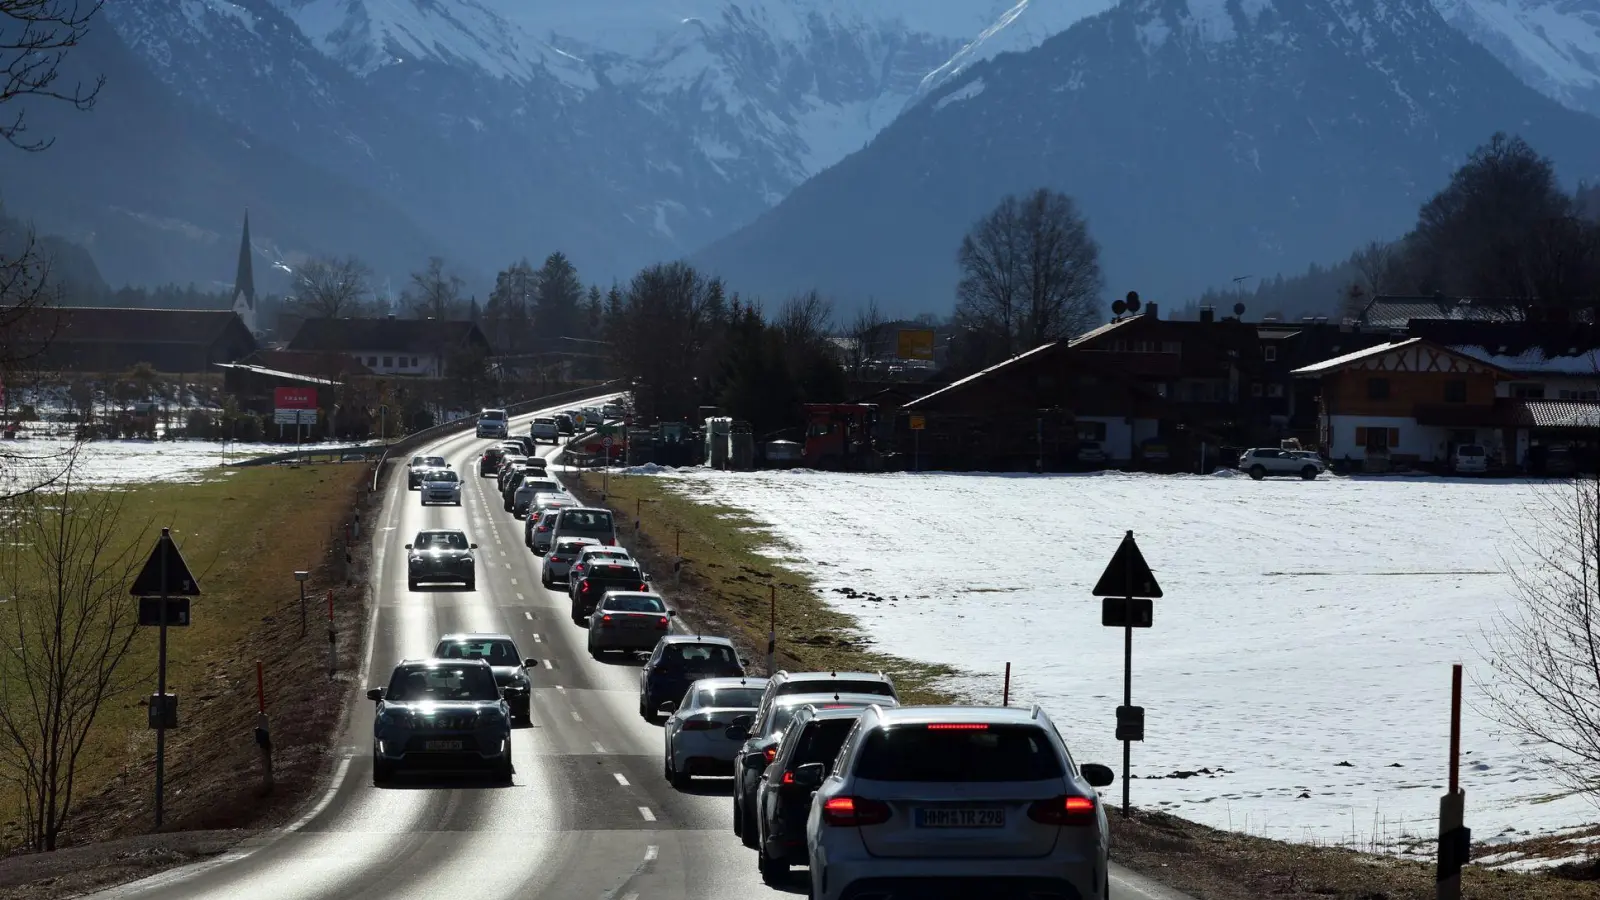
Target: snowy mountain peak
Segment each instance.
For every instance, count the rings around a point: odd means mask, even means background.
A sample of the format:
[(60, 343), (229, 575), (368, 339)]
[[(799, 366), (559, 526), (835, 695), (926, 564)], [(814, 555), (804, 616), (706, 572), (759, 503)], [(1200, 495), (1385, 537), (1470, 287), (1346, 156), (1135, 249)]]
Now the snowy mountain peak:
[(1037, 46), (1047, 39), (1066, 30), (1077, 22), (1111, 8), (1118, 0), (1020, 0), (1015, 5), (1003, 11), (996, 20), (945, 63), (925, 76), (907, 106), (913, 105), (979, 62), (1010, 52), (1024, 52)]

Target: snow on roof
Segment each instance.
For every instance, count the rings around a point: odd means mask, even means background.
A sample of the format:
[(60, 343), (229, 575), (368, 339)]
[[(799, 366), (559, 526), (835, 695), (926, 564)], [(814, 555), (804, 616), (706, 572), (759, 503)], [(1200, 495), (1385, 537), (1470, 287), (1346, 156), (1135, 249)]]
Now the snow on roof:
[(1405, 340), (1383, 344), (1350, 353), (1294, 370), (1290, 374), (1298, 376), (1319, 375), (1339, 368), (1362, 359), (1381, 355), (1408, 346), (1419, 343), (1422, 338), (1411, 338)]
[(1044, 344), (951, 383), (931, 393), (908, 402), (905, 407), (912, 407), (994, 372), (1064, 343), (1066, 347), (1073, 348), (1099, 337), (1128, 323), (1140, 320), (1142, 316), (1127, 316), (1102, 325), (1066, 342), (1056, 341)]
[(1542, 349), (1534, 346), (1516, 355), (1511, 355), (1491, 352), (1487, 347), (1476, 345), (1457, 345), (1449, 347), (1452, 351), (1518, 374), (1551, 374), (1600, 375), (1600, 351), (1574, 348), (1571, 354), (1547, 357)]

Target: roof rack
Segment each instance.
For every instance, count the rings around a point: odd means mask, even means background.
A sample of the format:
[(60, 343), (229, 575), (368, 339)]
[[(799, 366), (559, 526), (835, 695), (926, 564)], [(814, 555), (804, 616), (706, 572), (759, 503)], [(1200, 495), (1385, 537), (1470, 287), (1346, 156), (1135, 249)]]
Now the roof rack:
[(1042, 707), (1038, 703), (1034, 703), (1031, 708), (1030, 718), (1037, 720), (1040, 718), (1043, 713)]

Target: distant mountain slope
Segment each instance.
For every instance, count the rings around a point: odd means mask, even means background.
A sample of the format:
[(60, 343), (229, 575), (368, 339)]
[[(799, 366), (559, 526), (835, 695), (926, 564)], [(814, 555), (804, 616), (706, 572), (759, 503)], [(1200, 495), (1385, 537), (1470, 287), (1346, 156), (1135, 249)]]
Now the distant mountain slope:
[(760, 220), (695, 257), (745, 289), (775, 296), (815, 286), (849, 299), (873, 295), (893, 312), (949, 308), (954, 291), (954, 253), (963, 232), (1004, 194), (1051, 185), (1078, 197), (1103, 248), (1110, 293), (1131, 289), (1174, 303), (1236, 276), (1303, 270), (1307, 263), (1341, 257), (1367, 238), (1404, 232), (1422, 202), (1469, 152), (1498, 129), (1520, 133), (1574, 179), (1600, 170), (1600, 120), (1567, 110), (1529, 88), (1420, 0), (1131, 0), (1020, 54), (1009, 54), (971, 67), (910, 110), (861, 152), (808, 182)]
[(244, 210), (249, 207), (256, 246), (262, 256), (255, 270), (264, 287), (272, 287), (273, 263), (306, 252), (350, 252), (399, 272), (447, 246), (389, 204), (251, 134), (181, 100), (145, 70), (112, 29), (99, 27), (67, 58), (62, 81), (105, 75), (107, 82), (93, 111), (80, 112), (60, 103), (30, 102), (30, 128), (56, 139), (48, 150), (30, 154), (0, 146), (0, 194), (13, 214), (87, 247), (107, 282), (231, 284), (236, 265), (239, 230)]

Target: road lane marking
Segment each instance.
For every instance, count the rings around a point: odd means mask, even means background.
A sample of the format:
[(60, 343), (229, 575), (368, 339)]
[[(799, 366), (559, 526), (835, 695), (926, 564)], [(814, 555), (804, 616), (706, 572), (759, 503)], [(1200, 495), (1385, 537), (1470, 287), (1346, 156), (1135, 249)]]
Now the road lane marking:
[(658, 857), (659, 850), (657, 845), (648, 845), (645, 854), (645, 862), (647, 863), (655, 861)]
[(546, 658), (544, 662), (546, 669), (554, 669), (553, 663), (550, 659)]
[[(525, 619), (529, 621), (533, 621), (533, 617), (531, 611), (524, 611)], [(520, 594), (518, 599), (521, 599)], [(535, 638), (536, 643), (538, 638)]]
[(605, 748), (598, 742), (593, 742), (592, 745), (597, 753), (603, 754), (607, 752)]
[(621, 773), (613, 773), (613, 776), (620, 786), (626, 787), (630, 786), (628, 779)]
[(558, 691), (564, 692), (566, 690), (565, 686), (560, 685), (556, 685), (555, 688)]
[[(525, 600), (524, 595), (520, 592), (516, 592), (516, 596), (519, 601)], [(529, 617), (531, 620), (531, 614), (527, 614)]]
[(656, 817), (649, 807), (642, 806), (637, 808), (645, 821), (650, 822), (656, 821)]
[(574, 721), (579, 722), (583, 721), (579, 713), (575, 710), (569, 712)]
[[(512, 578), (510, 581), (510, 585), (516, 586), (518, 583), (516, 578)], [(510, 568), (509, 563), (506, 567)]]

